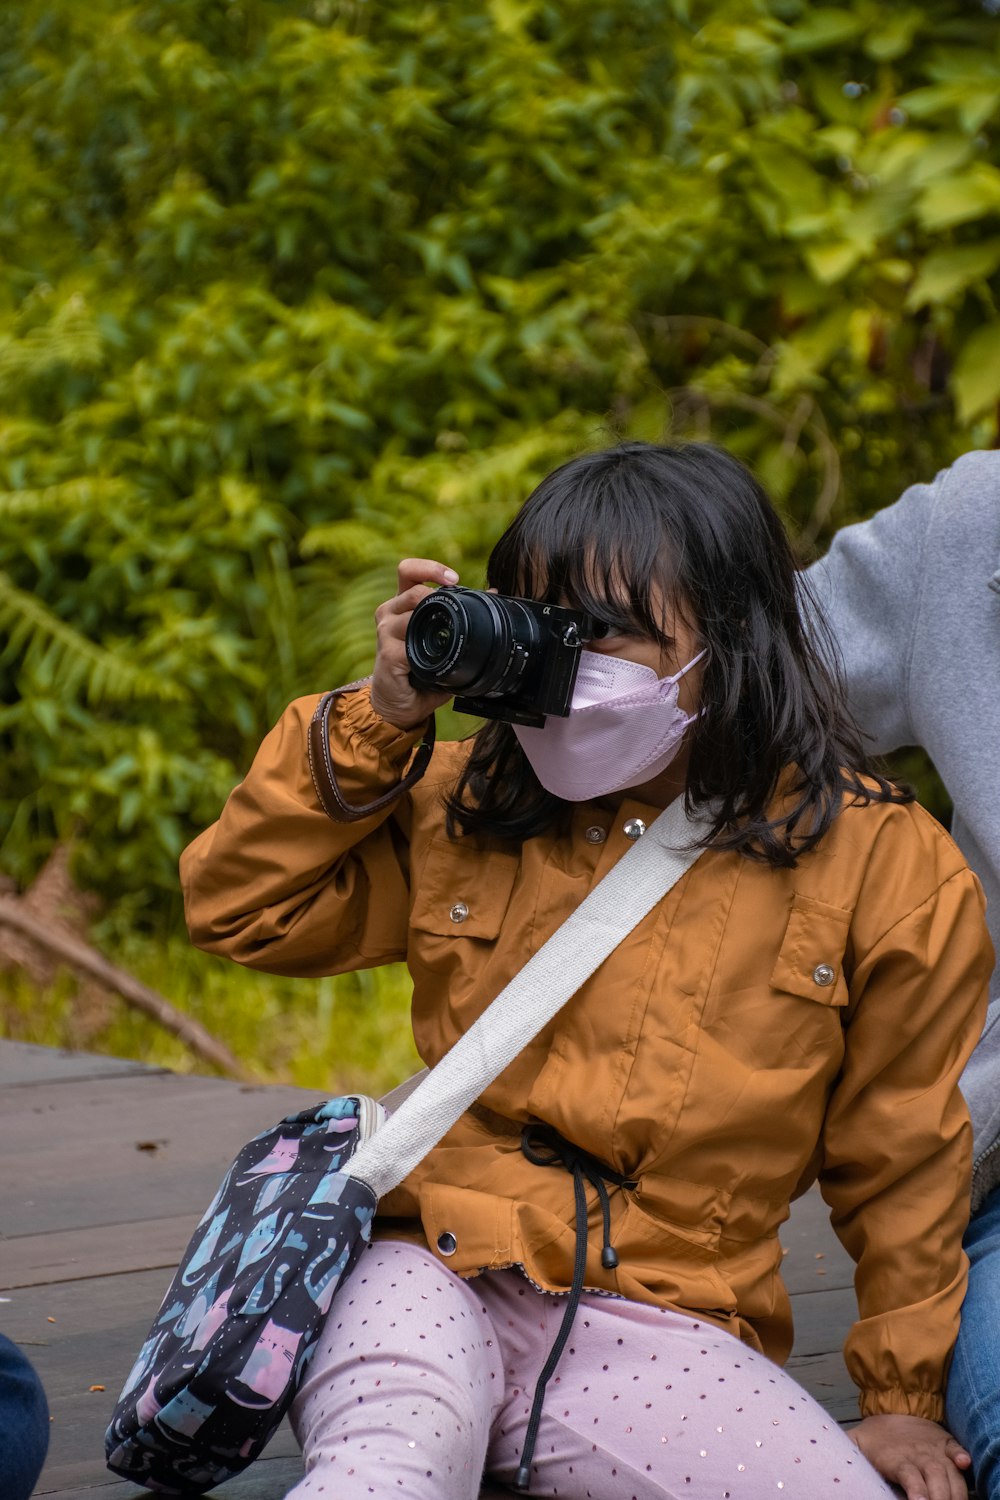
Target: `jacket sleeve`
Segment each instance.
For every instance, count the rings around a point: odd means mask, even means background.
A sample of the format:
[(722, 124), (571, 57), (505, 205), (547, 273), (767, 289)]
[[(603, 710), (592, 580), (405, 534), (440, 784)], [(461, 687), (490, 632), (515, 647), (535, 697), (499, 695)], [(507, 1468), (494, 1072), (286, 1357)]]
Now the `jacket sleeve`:
[[(844, 1062), (826, 1114), (820, 1184), (837, 1234), (855, 1261), (859, 1316), (845, 1343), (846, 1364), (861, 1393), (861, 1415), (898, 1411), (941, 1421), (947, 1365), (957, 1332), (968, 1267), (961, 1243), (969, 1212), (972, 1128), (957, 1081), (981, 1031), (993, 954), (984, 921), (981, 889), (942, 830), (932, 831), (940, 846), (939, 883), (930, 895), (873, 942), (862, 944), (851, 983)], [(903, 861), (883, 859), (875, 878), (884, 882)], [(926, 837), (909, 858), (935, 859)]]
[(827, 554), (804, 573), (801, 593), (803, 609), (821, 652), (829, 659), (829, 647), (845, 678), (852, 712), (871, 742), (872, 753), (882, 754), (917, 741), (909, 704), (909, 666), (923, 583), (928, 528), (940, 488), (949, 471), (944, 471), (932, 484), (911, 486), (898, 501), (864, 522), (843, 528), (835, 537)]
[[(376, 965), (404, 957), (407, 944), (410, 804), (408, 797), (364, 821), (334, 823), (321, 808), (311, 779), (307, 749), (308, 728), (318, 697), (295, 700), (264, 741), (245, 780), (231, 794), (218, 821), (195, 840), (181, 857), (181, 881), (189, 930), (195, 945), (248, 966), (282, 974), (312, 977)], [(367, 686), (337, 698), (330, 719), (331, 753), (346, 800), (363, 804), (398, 781), (423, 728), (405, 733), (382, 721), (371, 709)]]

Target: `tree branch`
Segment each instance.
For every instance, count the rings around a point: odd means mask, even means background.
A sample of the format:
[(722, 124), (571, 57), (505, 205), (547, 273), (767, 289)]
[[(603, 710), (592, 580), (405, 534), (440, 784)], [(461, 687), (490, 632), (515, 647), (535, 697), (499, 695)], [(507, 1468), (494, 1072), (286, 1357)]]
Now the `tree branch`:
[(95, 949), (73, 934), (57, 928), (26, 911), (17, 899), (0, 895), (0, 924), (11, 927), (79, 973), (85, 974), (116, 993), (130, 1005), (148, 1016), (182, 1041), (197, 1055), (228, 1075), (244, 1081), (251, 1081), (251, 1076), (234, 1055), (199, 1022), (180, 1011), (161, 995), (114, 965)]

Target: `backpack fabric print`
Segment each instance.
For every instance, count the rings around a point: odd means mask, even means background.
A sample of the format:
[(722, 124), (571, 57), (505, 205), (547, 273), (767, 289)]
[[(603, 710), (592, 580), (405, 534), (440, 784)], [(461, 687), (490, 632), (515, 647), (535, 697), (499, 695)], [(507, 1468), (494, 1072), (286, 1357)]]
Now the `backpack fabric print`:
[(334, 1099), (281, 1121), (243, 1146), (199, 1224), (125, 1384), (106, 1436), (107, 1465), (116, 1473), (153, 1490), (203, 1492), (244, 1470), (260, 1453), (281, 1423), (313, 1352), (335, 1292), (368, 1243), (377, 1200), (372, 1190), (343, 1171), (358, 1146), (385, 1118), (380, 1106), (362, 1095)]

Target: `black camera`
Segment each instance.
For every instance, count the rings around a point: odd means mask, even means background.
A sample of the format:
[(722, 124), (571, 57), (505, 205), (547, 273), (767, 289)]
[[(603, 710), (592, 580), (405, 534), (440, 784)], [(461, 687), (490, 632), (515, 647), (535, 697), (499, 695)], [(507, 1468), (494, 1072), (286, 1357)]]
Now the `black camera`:
[(412, 685), (425, 689), (457, 693), (454, 706), (459, 712), (541, 728), (548, 714), (568, 715), (582, 649), (595, 633), (595, 620), (586, 612), (526, 599), (514, 598), (456, 586), (435, 590), (415, 607), (408, 625), (405, 644)]

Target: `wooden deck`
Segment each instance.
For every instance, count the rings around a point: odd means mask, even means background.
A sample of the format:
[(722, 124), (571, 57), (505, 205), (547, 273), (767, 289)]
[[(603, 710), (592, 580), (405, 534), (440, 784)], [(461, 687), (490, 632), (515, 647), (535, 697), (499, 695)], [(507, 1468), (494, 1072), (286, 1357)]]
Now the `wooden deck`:
[[(315, 1093), (284, 1087), (248, 1086), (212, 1078), (183, 1076), (103, 1057), (0, 1041), (0, 1114), (4, 1149), (0, 1166), (0, 1329), (23, 1347), (43, 1378), (52, 1410), (51, 1450), (36, 1495), (68, 1500), (131, 1500), (150, 1494), (110, 1475), (103, 1463), (103, 1433), (121, 1386), (190, 1233), (237, 1148), (256, 1131), (318, 1097)], [(830, 1233), (823, 1204), (814, 1190), (798, 1202), (784, 1234), (786, 1278), (795, 1308), (796, 1342), (790, 1368), (840, 1422), (856, 1418), (855, 1392), (842, 1366), (839, 1348), (854, 1311), (851, 1264)], [(229, 1500), (279, 1500), (303, 1472), (294, 1441), (285, 1427), (263, 1460), (219, 1491)], [(489, 1487), (481, 1500), (509, 1493)]]

